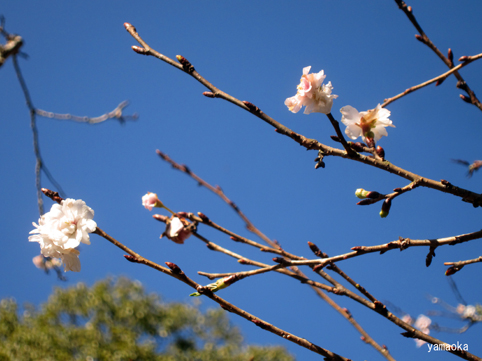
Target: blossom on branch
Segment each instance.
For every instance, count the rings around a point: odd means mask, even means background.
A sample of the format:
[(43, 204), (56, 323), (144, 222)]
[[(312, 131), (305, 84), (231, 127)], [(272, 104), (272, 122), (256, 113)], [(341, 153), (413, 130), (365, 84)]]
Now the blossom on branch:
[(142, 205), (147, 209), (150, 211), (151, 211), (153, 207), (162, 207), (162, 203), (158, 198), (157, 194), (149, 192), (143, 196), (142, 199)]
[(172, 216), (170, 221), (168, 220), (166, 224), (166, 228), (165, 232), (161, 235), (161, 239), (164, 235), (169, 239), (178, 244), (183, 244), (186, 239), (190, 237), (191, 234), (192, 233), (184, 228), (190, 224), (185, 218), (176, 216)]
[[(421, 316), (420, 314), (415, 322), (414, 327), (418, 329), (423, 333), (427, 335), (431, 332), (430, 331), (429, 327), (431, 323), (431, 319), (425, 315), (421, 314)], [(427, 342), (419, 339), (415, 339), (415, 340), (417, 347), (419, 347)]]
[(322, 84), (326, 76), (323, 70), (316, 74), (312, 73), (309, 73), (311, 66), (303, 68), (303, 74), (301, 78), (300, 83), (297, 87), (298, 90), (296, 95), (285, 100), (285, 104), (291, 112), (296, 113), (300, 110), (302, 106), (305, 106), (304, 114), (309, 114), (315, 112), (327, 114), (331, 112), (333, 101), (338, 95), (331, 94), (333, 88), (330, 81), (327, 85)]
[(350, 106), (346, 106), (340, 109), (342, 116), (341, 122), (347, 126), (345, 133), (350, 139), (355, 139), (361, 136), (366, 143), (367, 139), (372, 139), (376, 142), (383, 136), (388, 136), (387, 132), (385, 128), (389, 126), (393, 127), (392, 122), (388, 117), (390, 116), (390, 111), (382, 107), (379, 103), (376, 108), (363, 112), (359, 112), (354, 108)]
[(93, 221), (94, 211), (81, 200), (65, 199), (59, 204), (54, 204), (49, 212), (41, 216), (39, 220), (39, 224), (33, 223), (36, 228), (30, 232), (29, 241), (39, 243), (42, 255), (46, 257), (57, 258), (61, 259), (65, 267), (65, 271), (70, 271), (79, 272), (81, 268), (79, 258), (78, 260), (79, 251), (75, 249), (82, 243), (89, 245), (90, 241), (89, 233), (96, 231), (97, 223)]

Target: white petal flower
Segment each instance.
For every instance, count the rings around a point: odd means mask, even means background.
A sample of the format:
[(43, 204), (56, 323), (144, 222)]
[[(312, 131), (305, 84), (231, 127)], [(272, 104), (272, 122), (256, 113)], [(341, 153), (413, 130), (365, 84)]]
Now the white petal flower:
[(341, 122), (347, 126), (345, 132), (350, 139), (355, 139), (361, 136), (365, 142), (367, 137), (373, 139), (376, 143), (382, 136), (388, 136), (386, 129), (387, 126), (395, 127), (394, 126), (389, 118), (391, 112), (384, 108), (383, 109), (379, 103), (376, 108), (369, 111), (359, 112), (354, 108), (350, 106), (346, 106), (340, 109), (342, 116)]
[(333, 103), (333, 99), (335, 99), (339, 96), (331, 94), (333, 88), (330, 81), (327, 85), (322, 84), (326, 76), (323, 70), (316, 74), (312, 73), (309, 73), (311, 66), (303, 68), (303, 74), (300, 80), (300, 83), (297, 87), (298, 90), (296, 95), (285, 100), (285, 104), (291, 112), (296, 113), (300, 110), (302, 106), (305, 106), (304, 114), (309, 114), (314, 112), (318, 112), (326, 114), (330, 113)]
[(192, 234), (184, 228), (190, 223), (182, 217), (182, 219), (176, 216), (173, 216), (170, 221), (166, 223), (166, 230), (160, 237), (165, 236), (169, 239), (176, 243), (180, 244), (184, 244), (184, 241)]
[[(430, 331), (429, 327), (431, 323), (431, 319), (425, 315), (421, 314), (421, 316), (420, 314), (415, 322), (414, 327), (418, 329), (423, 333), (429, 335)], [(427, 342), (419, 339), (415, 339), (416, 345), (418, 348)]]
[(30, 232), (30, 234), (35, 234), (29, 237), (29, 242), (39, 242), (42, 255), (53, 258), (61, 258), (65, 266), (65, 271), (71, 270), (76, 272), (80, 271), (80, 262), (78, 258), (79, 251), (75, 250), (81, 243), (90, 244), (90, 239), (89, 234), (95, 231), (97, 224), (93, 221), (94, 211), (81, 200), (65, 199), (59, 204), (54, 204), (49, 212), (41, 216), (38, 225), (33, 222), (35, 229)]

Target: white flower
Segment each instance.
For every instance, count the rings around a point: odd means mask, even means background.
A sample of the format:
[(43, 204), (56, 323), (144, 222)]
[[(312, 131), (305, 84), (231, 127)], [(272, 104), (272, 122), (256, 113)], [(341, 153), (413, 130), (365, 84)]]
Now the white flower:
[(391, 120), (389, 118), (391, 112), (384, 108), (383, 109), (379, 103), (375, 109), (370, 110), (359, 113), (356, 109), (350, 106), (346, 106), (340, 109), (342, 116), (341, 122), (347, 126), (345, 132), (350, 139), (355, 139), (361, 136), (365, 142), (367, 137), (373, 139), (376, 143), (382, 136), (386, 136), (388, 135), (385, 127), (389, 126), (394, 127)]
[(165, 232), (161, 235), (161, 239), (164, 236), (176, 243), (183, 244), (186, 239), (192, 234), (184, 228), (190, 223), (182, 217), (182, 219), (176, 216), (173, 216), (170, 221), (166, 222), (166, 228)]
[[(429, 335), (430, 331), (429, 327), (431, 323), (431, 319), (426, 316), (422, 314), (421, 315), (420, 314), (415, 322), (414, 327), (418, 329), (423, 333)], [(415, 339), (416, 344), (417, 348), (426, 343), (427, 342), (419, 339)]]
[(38, 224), (32, 223), (36, 228), (29, 233), (34, 235), (29, 237), (29, 242), (39, 242), (42, 255), (46, 257), (57, 258), (61, 258), (65, 266), (65, 271), (71, 270), (76, 272), (80, 271), (79, 251), (75, 249), (81, 243), (90, 244), (90, 239), (89, 234), (95, 231), (97, 224), (93, 221), (94, 211), (81, 200), (65, 199), (59, 204), (54, 204), (49, 212), (41, 216)]
[(300, 83), (297, 87), (298, 90), (296, 95), (285, 100), (285, 104), (291, 112), (296, 113), (300, 110), (302, 106), (305, 106), (304, 114), (309, 114), (313, 112), (318, 112), (326, 114), (330, 113), (333, 104), (333, 100), (339, 96), (331, 94), (333, 88), (330, 81), (327, 85), (322, 84), (326, 76), (323, 70), (316, 74), (313, 73), (309, 74), (311, 66), (303, 68), (303, 74), (301, 78)]

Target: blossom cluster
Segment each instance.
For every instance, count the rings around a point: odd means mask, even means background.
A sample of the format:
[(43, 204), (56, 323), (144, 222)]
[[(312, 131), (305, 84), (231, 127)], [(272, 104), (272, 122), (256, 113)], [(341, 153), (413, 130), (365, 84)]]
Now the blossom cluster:
[(30, 232), (29, 242), (39, 242), (42, 255), (46, 257), (61, 259), (66, 271), (70, 271), (79, 272), (81, 268), (80, 261), (78, 257), (80, 252), (76, 248), (82, 243), (89, 245), (90, 241), (89, 233), (96, 231), (97, 223), (93, 221), (94, 211), (81, 200), (65, 199), (59, 204), (54, 204), (49, 212), (41, 216), (37, 224), (33, 223), (35, 229)]
[[(333, 87), (330, 81), (327, 85), (322, 84), (326, 76), (322, 70), (318, 73), (309, 73), (311, 66), (303, 68), (303, 74), (300, 81), (296, 95), (285, 100), (285, 104), (291, 112), (296, 113), (305, 105), (304, 115), (316, 112), (327, 114), (331, 113), (333, 102), (339, 95), (332, 94)], [(385, 128), (388, 126), (394, 127), (391, 120), (389, 118), (391, 112), (383, 108), (378, 104), (377, 108), (366, 111), (359, 112), (350, 105), (341, 108), (342, 117), (341, 122), (347, 126), (345, 133), (351, 139), (355, 139), (361, 136), (365, 142), (371, 143), (377, 141), (383, 136), (388, 136), (387, 132)]]

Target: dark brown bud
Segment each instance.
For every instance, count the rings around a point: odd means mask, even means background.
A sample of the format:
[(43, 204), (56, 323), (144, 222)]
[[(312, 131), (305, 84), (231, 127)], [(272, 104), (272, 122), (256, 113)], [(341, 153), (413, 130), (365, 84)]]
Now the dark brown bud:
[(384, 149), (380, 146), (377, 146), (376, 148), (376, 152), (379, 157), (383, 158), (385, 157), (385, 153)]
[(322, 270), (324, 266), (323, 264), (319, 264), (315, 266), (314, 266), (312, 270), (315, 272), (318, 272)]
[(129, 261), (134, 263), (138, 263), (139, 262), (137, 257), (135, 257), (131, 255), (124, 255), (125, 259)]
[(365, 196), (369, 199), (377, 199), (381, 197), (379, 196), (381, 196), (379, 192), (373, 191), (371, 191)]
[(285, 261), (286, 260), (282, 257), (276, 257), (272, 258), (273, 262), (278, 263), (284, 263)]
[(254, 111), (259, 112), (260, 110), (259, 108), (250, 102), (246, 101), (242, 101), (247, 107), (250, 111)]
[(127, 31), (129, 28), (133, 28), (133, 31), (136, 32), (137, 32), (135, 27), (134, 27), (130, 23), (126, 22), (123, 24)]
[(165, 262), (165, 264), (174, 272), (172, 273), (179, 274), (183, 273), (181, 269), (174, 263), (170, 262)]
[(204, 223), (210, 223), (210, 221), (208, 217), (202, 213), (201, 212), (197, 212), (198, 215)]
[(466, 61), (470, 58), (467, 56), (463, 56), (458, 59), (458, 60), (462, 62)]
[(321, 253), (322, 253), (319, 249), (314, 243), (310, 242), (308, 242), (309, 247), (314, 254), (319, 257), (321, 257)]
[(460, 94), (460, 98), (464, 101), (470, 104), (473, 102), (471, 100), (470, 97), (468, 97), (462, 94)]
[(356, 205), (368, 205), (373, 204), (373, 201), (371, 199), (367, 198), (368, 199), (364, 199), (356, 203)]
[(446, 78), (444, 78), (437, 80), (437, 82), (435, 84), (435, 86), (439, 86), (440, 85), (444, 82)]
[(351, 141), (350, 144), (351, 148), (357, 152), (362, 152), (364, 148), (365, 145), (366, 147), (366, 145), (360, 142), (352, 143)]
[(322, 161), (320, 161), (315, 165), (315, 169), (317, 169), (321, 167), (321, 168), (325, 168), (325, 163)]
[(255, 319), (253, 319), (252, 322), (257, 326), (263, 329), (266, 329), (268, 327), (265, 323)]
[(331, 139), (336, 142), (341, 142), (339, 137), (337, 136), (331, 135), (333, 136), (330, 136)]
[(425, 43), (425, 41), (421, 35), (417, 34), (415, 34), (415, 38), (420, 41), (420, 42)]
[(177, 215), (181, 217), (188, 218), (188, 213), (186, 212), (180, 211), (182, 212), (177, 212)]
[(450, 276), (454, 274), (459, 271), (459, 270), (463, 268), (463, 266), (455, 267), (456, 266), (452, 266), (450, 267), (445, 271), (445, 275), (448, 276)]
[(402, 188), (398, 187), (392, 190), (397, 193), (398, 193), (402, 191)]
[(203, 92), (203, 95), (210, 98), (214, 98), (215, 96), (215, 94), (211, 92)]
[(166, 222), (169, 218), (169, 217), (162, 215), (156, 214), (155, 213), (152, 217), (157, 220), (162, 222), (166, 223)]
[(448, 54), (447, 56), (451, 64), (451, 66), (452, 68), (454, 64), (453, 63), (454, 55), (450, 47), (448, 50)]
[(237, 262), (241, 264), (247, 264), (248, 263), (244, 258), (243, 260), (242, 258), (237, 261)]
[(236, 282), (240, 279), (238, 275), (234, 274), (233, 275), (227, 276), (223, 278), (223, 282), (228, 286), (231, 285)]
[(184, 57), (180, 55), (176, 55), (176, 58), (183, 67), (184, 70), (190, 73), (194, 71), (195, 70), (191, 63), (185, 58)]
[(391, 198), (386, 198), (382, 204), (381, 210), (380, 212), (380, 216), (383, 218), (387, 217), (389, 213), (391, 206)]
[(147, 55), (148, 51), (145, 48), (137, 46), (131, 46), (132, 50), (139, 54), (143, 55)]

